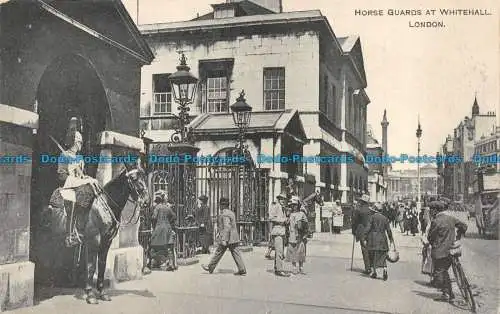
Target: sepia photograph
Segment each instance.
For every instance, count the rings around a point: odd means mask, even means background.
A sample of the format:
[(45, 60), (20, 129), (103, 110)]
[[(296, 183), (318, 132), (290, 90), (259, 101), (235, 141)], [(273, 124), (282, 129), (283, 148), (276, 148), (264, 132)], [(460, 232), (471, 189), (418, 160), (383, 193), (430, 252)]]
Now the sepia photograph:
[(276, 314), (385, 313), (389, 314), (500, 313), (500, 4), (495, 0), (308, 0), (0, 0), (0, 312), (19, 314), (31, 313)]

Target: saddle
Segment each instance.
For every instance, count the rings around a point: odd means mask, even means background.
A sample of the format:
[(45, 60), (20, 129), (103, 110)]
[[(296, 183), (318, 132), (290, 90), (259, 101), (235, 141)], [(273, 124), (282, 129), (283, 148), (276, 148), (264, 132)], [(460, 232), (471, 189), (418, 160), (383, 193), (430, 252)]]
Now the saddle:
[[(81, 211), (90, 209), (95, 197), (93, 189), (90, 185), (84, 185), (73, 189), (58, 188), (53, 192), (49, 201), (49, 208), (51, 211), (53, 231), (65, 234), (65, 245), (68, 247), (73, 247), (82, 244), (83, 232), (83, 222), (81, 218), (85, 214)], [(68, 203), (64, 201), (70, 201), (73, 206), (67, 206)]]

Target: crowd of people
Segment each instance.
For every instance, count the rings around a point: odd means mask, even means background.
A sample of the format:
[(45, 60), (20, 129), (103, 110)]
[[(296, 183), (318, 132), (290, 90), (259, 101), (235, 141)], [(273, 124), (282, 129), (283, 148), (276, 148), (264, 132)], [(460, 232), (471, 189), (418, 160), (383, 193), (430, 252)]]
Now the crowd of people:
[[(420, 230), (423, 247), (422, 273), (431, 276), (430, 284), (441, 290), (443, 295), (437, 300), (451, 301), (454, 297), (448, 272), (451, 265), (450, 250), (457, 247), (458, 241), (468, 228), (465, 224), (447, 213), (449, 203), (445, 200), (431, 199), (418, 211), (415, 202), (384, 203), (370, 202), (369, 195), (362, 195), (356, 202), (352, 216), (352, 231), (355, 241), (360, 243), (364, 264), (364, 273), (372, 278), (378, 278), (377, 270), (382, 269), (382, 280), (389, 280), (387, 261), (396, 262), (398, 258), (391, 226), (405, 235), (417, 235)], [(269, 207), (270, 239), (265, 257), (274, 260), (274, 275), (284, 277), (304, 273), (304, 264), (306, 260), (306, 250), (309, 232), (306, 204), (291, 189), (278, 195)], [(215, 241), (216, 248), (207, 265), (200, 265), (206, 272), (213, 273), (224, 253), (229, 249), (237, 267), (236, 275), (245, 275), (247, 271), (238, 247), (240, 242), (235, 213), (230, 208), (229, 198), (219, 199), (219, 212), (217, 224), (216, 239), (213, 239), (214, 229), (206, 196), (201, 196), (196, 216), (201, 231), (200, 244), (203, 248), (204, 253), (208, 253), (208, 247)], [(175, 225), (176, 217), (172, 208), (174, 203), (161, 193), (156, 196), (156, 204), (154, 212), (155, 219), (151, 241), (151, 256), (152, 266), (162, 266), (169, 270), (177, 269), (175, 253)], [(288, 271), (285, 263), (290, 263), (293, 271)]]
[(467, 225), (449, 213), (450, 205), (450, 200), (436, 198), (424, 203), (422, 209), (418, 211), (414, 202), (386, 203), (369, 203), (369, 195), (363, 195), (354, 210), (352, 224), (352, 232), (356, 241), (360, 243), (361, 250), (364, 262), (364, 274), (371, 274), (371, 278), (377, 278), (377, 268), (383, 268), (383, 279), (387, 280), (388, 276), (386, 260), (392, 261), (388, 255), (390, 243), (394, 251), (396, 250), (391, 228), (399, 228), (401, 233), (407, 236), (410, 232), (414, 237), (418, 232), (419, 224), (423, 244), (421, 273), (429, 275), (431, 285), (441, 290), (442, 294), (436, 301), (444, 301), (451, 302), (454, 298), (450, 277), (448, 272), (452, 262), (451, 252), (460, 246), (460, 240), (467, 230)]

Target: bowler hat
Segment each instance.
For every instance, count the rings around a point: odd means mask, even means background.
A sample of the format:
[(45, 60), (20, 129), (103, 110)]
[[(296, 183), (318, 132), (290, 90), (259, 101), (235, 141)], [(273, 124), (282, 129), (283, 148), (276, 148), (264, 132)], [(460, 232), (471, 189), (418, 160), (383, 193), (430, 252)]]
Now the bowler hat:
[(208, 199), (209, 198), (205, 195), (202, 195), (197, 198), (202, 201), (207, 201)]
[(224, 197), (222, 197), (221, 199), (220, 197), (219, 204), (222, 205), (229, 205), (229, 199)]

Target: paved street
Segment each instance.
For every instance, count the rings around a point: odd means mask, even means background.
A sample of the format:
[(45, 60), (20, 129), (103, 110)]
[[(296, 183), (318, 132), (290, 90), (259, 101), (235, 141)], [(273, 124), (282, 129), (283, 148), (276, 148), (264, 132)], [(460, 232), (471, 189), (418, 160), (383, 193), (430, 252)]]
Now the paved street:
[[(112, 293), (114, 297), (112, 302), (91, 306), (81, 299), (80, 292), (75, 290), (61, 291), (61, 295), (45, 300), (33, 308), (16, 310), (12, 313), (165, 313), (185, 314), (198, 313), (208, 314), (223, 313), (231, 314), (262, 313), (310, 314), (323, 313), (467, 313), (457, 291), (457, 300), (454, 305), (436, 302), (431, 299), (439, 295), (436, 290), (427, 286), (428, 277), (420, 274), (420, 237), (405, 236), (395, 231), (396, 243), (400, 251), (401, 261), (390, 265), (388, 281), (370, 279), (360, 274), (362, 262), (358, 245), (355, 250), (354, 271), (350, 272), (350, 258), (353, 237), (347, 232), (340, 235), (316, 234), (308, 247), (308, 258), (305, 270), (307, 274), (287, 278), (275, 277), (272, 272), (272, 262), (264, 259), (264, 248), (255, 248), (253, 252), (243, 254), (248, 271), (247, 277), (232, 276), (235, 266), (228, 252), (214, 274), (207, 274), (197, 265), (183, 267), (177, 272), (155, 272), (141, 280), (118, 284)], [(498, 241), (489, 241), (469, 238), (464, 241), (464, 267), (474, 286), (480, 306), (479, 313), (497, 313), (498, 295)], [(203, 255), (200, 262), (206, 262), (209, 256)]]

